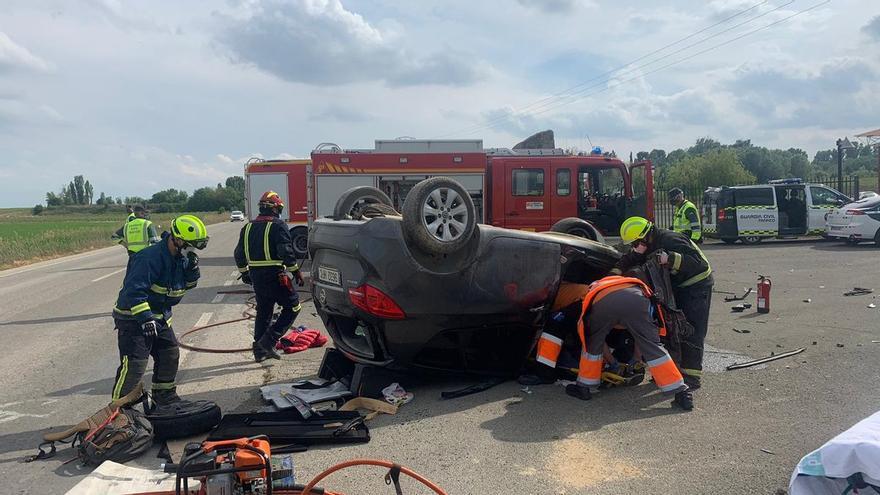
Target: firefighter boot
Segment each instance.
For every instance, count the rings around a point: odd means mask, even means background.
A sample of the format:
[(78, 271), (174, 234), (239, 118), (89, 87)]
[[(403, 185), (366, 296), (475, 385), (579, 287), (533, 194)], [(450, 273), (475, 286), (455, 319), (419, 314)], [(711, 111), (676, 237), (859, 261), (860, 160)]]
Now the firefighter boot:
[(280, 354), (278, 354), (274, 348), (267, 348), (263, 346), (260, 342), (254, 342), (253, 347), (252, 346), (255, 362), (260, 363), (268, 359), (276, 359), (280, 360), (281, 358)]
[(155, 408), (156, 407), (168, 405), (176, 402), (180, 402), (181, 398), (176, 394), (176, 387), (170, 387), (172, 388), (160, 389), (152, 389), (152, 400)]
[(581, 400), (590, 400), (592, 397), (589, 387), (577, 384), (570, 384), (565, 386), (565, 390), (566, 394)]
[(677, 392), (674, 397), (673, 404), (681, 408), (686, 411), (690, 411), (694, 409), (693, 394), (690, 388), (682, 391)]

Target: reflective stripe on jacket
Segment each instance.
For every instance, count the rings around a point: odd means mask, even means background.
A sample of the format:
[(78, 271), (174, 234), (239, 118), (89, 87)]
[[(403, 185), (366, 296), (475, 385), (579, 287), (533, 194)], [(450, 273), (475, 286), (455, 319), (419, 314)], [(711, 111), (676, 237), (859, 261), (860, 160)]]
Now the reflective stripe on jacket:
[(155, 233), (155, 229), (151, 221), (141, 218), (136, 218), (126, 223), (123, 229), (123, 243), (130, 252), (136, 253), (142, 250), (148, 246), (159, 241), (159, 237)]
[(696, 207), (692, 202), (685, 200), (682, 204), (676, 211), (673, 218), (673, 226), (672, 230), (689, 236), (692, 241), (699, 241), (702, 236), (702, 229), (698, 211)]
[(254, 221), (249, 223), (242, 228), (237, 246), (234, 251), (234, 255), (238, 269), (242, 272), (255, 268), (275, 267), (295, 271), (299, 269), (292, 247), (292, 242), (287, 224), (277, 217), (258, 216)]

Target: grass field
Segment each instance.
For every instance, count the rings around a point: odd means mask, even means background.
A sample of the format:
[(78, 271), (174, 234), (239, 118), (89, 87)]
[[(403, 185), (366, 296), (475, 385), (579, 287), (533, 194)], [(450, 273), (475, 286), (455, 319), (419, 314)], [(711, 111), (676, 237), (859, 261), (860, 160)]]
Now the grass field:
[[(87, 212), (57, 212), (47, 211), (38, 216), (31, 215), (31, 209), (0, 209), (0, 269), (10, 268), (48, 259), (114, 245), (110, 237), (124, 222), (127, 215), (120, 211), (93, 213)], [(168, 227), (171, 219), (179, 214), (153, 214), (151, 218), (160, 233)], [(206, 224), (210, 224), (228, 220), (228, 213), (196, 213)]]

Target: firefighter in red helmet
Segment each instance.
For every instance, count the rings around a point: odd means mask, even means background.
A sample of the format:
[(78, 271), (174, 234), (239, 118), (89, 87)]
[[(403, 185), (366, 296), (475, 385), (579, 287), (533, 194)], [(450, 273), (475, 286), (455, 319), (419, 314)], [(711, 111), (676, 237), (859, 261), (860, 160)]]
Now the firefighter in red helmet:
[[(242, 228), (234, 254), (237, 266), (242, 275), (242, 281), (253, 286), (256, 298), (256, 311), (253, 350), (255, 362), (261, 362), (267, 359), (281, 359), (275, 348), (278, 341), (294, 322), (301, 309), (298, 295), (291, 281), (295, 280), (298, 286), (304, 286), (304, 281), (293, 251), (291, 237), (286, 222), (279, 217), (285, 206), (282, 199), (275, 191), (266, 191), (259, 200), (259, 216)], [(276, 321), (271, 323), (275, 304), (281, 307), (281, 312)]]

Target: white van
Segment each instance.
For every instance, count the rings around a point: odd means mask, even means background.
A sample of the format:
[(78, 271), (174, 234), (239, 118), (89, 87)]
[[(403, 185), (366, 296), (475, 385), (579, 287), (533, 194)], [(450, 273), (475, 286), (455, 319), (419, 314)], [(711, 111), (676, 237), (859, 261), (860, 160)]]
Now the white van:
[(709, 188), (704, 192), (703, 205), (703, 232), (705, 236), (720, 239), (730, 245), (739, 240), (746, 244), (755, 244), (766, 238), (792, 238), (805, 235), (821, 235), (825, 234), (826, 214), (839, 206), (850, 203), (851, 199), (836, 190), (821, 184), (804, 184), (801, 179), (781, 179), (762, 185)]

